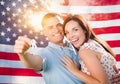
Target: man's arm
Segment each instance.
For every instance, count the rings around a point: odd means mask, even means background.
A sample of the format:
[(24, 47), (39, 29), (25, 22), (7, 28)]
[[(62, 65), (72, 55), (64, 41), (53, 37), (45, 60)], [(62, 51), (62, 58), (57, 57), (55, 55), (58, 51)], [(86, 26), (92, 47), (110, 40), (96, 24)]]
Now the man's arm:
[(42, 68), (42, 61), (43, 61), (41, 57), (36, 55), (31, 54), (27, 52), (26, 51), (30, 48), (31, 42), (32, 40), (28, 38), (20, 36), (19, 36), (17, 40), (15, 42), (14, 51), (18, 54), (20, 59), (25, 66), (29, 68), (32, 68), (36, 70), (41, 70)]

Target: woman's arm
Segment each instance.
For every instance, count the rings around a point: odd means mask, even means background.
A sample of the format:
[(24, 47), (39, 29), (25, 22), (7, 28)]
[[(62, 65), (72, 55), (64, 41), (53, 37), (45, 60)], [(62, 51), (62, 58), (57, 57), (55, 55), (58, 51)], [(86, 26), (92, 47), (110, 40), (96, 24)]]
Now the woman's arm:
[(83, 72), (78, 69), (76, 63), (67, 57), (63, 57), (62, 60), (65, 64), (62, 65), (70, 71), (70, 72), (76, 76), (81, 80), (87, 84), (108, 84), (108, 81), (107, 76), (101, 64), (100, 63), (99, 59), (97, 58), (96, 53), (88, 49), (83, 49), (85, 50), (80, 51), (79, 50), (81, 61), (82, 59), (85, 64), (87, 68), (90, 73), (90, 75), (87, 75), (87, 74)]

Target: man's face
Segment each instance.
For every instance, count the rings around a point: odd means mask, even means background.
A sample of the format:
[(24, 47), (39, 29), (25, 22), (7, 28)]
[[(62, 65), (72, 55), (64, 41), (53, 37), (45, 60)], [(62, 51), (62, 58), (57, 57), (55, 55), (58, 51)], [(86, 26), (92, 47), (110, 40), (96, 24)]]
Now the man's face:
[(64, 34), (62, 25), (57, 17), (53, 17), (46, 19), (46, 23), (44, 24), (44, 28), (43, 32), (44, 30), (44, 35), (48, 37), (49, 41), (55, 43), (55, 44), (59, 44), (59, 43), (63, 42)]

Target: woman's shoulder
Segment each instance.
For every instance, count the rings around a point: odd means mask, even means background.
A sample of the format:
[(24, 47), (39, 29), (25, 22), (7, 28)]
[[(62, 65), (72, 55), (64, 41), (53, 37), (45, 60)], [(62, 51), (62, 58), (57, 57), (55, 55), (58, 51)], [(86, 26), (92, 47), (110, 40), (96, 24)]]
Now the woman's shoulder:
[(88, 50), (88, 48), (92, 48), (95, 47), (96, 41), (91, 39), (89, 41), (84, 43), (80, 48), (80, 50), (87, 48)]

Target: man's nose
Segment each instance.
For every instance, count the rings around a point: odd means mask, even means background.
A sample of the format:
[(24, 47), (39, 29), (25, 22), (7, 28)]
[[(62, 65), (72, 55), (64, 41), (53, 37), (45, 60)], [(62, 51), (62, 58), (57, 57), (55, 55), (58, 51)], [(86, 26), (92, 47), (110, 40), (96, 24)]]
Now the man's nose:
[(58, 32), (59, 30), (60, 29), (55, 26), (53, 29), (54, 32)]

